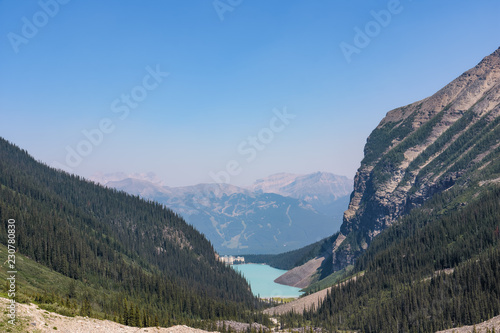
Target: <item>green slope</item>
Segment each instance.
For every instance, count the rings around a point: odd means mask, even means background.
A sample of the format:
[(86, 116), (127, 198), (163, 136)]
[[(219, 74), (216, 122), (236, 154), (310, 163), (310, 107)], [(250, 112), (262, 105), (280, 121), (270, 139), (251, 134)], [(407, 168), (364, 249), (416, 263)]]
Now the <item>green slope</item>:
[(500, 314), (500, 186), (482, 184), (465, 189), (459, 188), (437, 195), (420, 208), (416, 209), (375, 238), (368, 249), (357, 260), (350, 274), (364, 273), (364, 275), (342, 287), (334, 288), (319, 309), (307, 312), (299, 318), (295, 315), (284, 316), (283, 321), (302, 323), (306, 321), (332, 329), (354, 329), (363, 332), (434, 332), (438, 330), (478, 323)]
[[(0, 138), (0, 216), (3, 226), (0, 230), (0, 244), (7, 244), (7, 219), (16, 219), (16, 235), (18, 251), (46, 267), (89, 288), (75, 297), (79, 303), (90, 301), (93, 313), (103, 313), (112, 318), (122, 318), (129, 315), (131, 306), (140, 313), (147, 313), (148, 319), (158, 317), (161, 324), (186, 323), (193, 319), (242, 318), (255, 306), (255, 300), (250, 291), (247, 283), (240, 275), (216, 260), (212, 245), (197, 231), (169, 209), (114, 190), (107, 189), (82, 179), (50, 168), (37, 162), (25, 152)], [(101, 290), (109, 292), (109, 297), (102, 297), (98, 295)], [(64, 291), (53, 290), (58, 297), (64, 297)], [(36, 297), (26, 288), (27, 296)], [(34, 278), (32, 285), (41, 282)]]
[[(102, 303), (105, 298), (114, 297), (113, 292), (102, 289), (96, 289), (80, 281), (74, 280), (50, 269), (19, 253), (16, 253), (16, 301), (21, 303), (32, 302), (38, 304), (43, 308), (69, 316), (79, 315), (83, 300), (82, 296), (88, 293), (96, 296), (93, 301), (97, 303)], [(0, 271), (0, 280), (5, 281), (9, 277), (7, 265), (5, 263)], [(7, 284), (2, 284), (0, 291), (0, 296), (11, 299), (8, 294), (8, 288)], [(7, 258), (7, 247), (0, 244), (0, 258)], [(95, 312), (94, 315), (98, 317), (104, 317), (106, 314), (102, 312)]]

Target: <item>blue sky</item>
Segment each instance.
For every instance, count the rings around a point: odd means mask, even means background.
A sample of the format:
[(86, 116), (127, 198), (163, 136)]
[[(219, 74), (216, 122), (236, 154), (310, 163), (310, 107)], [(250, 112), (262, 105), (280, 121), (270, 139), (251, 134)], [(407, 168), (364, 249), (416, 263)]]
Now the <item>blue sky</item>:
[[(178, 186), (220, 180), (243, 186), (275, 172), (304, 173), (326, 171), (353, 177), (361, 159), (365, 139), (389, 110), (429, 96), (500, 46), (500, 2), (492, 0), (472, 1), (436, 1), (414, 0), (367, 1), (229, 0), (205, 1), (168, 0), (146, 1), (49, 0), (35, 1), (1, 0), (0, 5), (0, 135), (30, 152), (37, 159), (87, 177), (99, 172), (154, 172), (169, 185)], [(357, 50), (346, 57), (345, 45)], [(366, 36), (357, 36), (359, 30)]]

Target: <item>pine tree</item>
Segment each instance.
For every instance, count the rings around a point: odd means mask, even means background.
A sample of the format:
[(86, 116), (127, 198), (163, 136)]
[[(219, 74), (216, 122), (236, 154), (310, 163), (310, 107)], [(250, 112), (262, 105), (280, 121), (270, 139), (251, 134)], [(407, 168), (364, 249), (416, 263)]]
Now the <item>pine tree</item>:
[(86, 297), (85, 297), (82, 304), (80, 312), (80, 315), (84, 317), (91, 317), (92, 315), (92, 309), (88, 298)]

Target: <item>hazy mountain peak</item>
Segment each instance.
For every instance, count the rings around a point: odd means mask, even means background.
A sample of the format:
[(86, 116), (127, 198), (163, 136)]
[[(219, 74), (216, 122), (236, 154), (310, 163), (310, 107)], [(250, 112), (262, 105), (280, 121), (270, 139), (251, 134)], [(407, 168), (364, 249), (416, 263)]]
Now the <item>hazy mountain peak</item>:
[(151, 183), (156, 185), (163, 186), (164, 184), (163, 180), (159, 177), (153, 172), (135, 173), (116, 172), (112, 173), (104, 173), (100, 172), (91, 176), (89, 179), (97, 183), (104, 185), (110, 182), (117, 181), (121, 181), (128, 178), (128, 179), (143, 180)]
[(102, 182), (107, 186), (162, 203), (180, 214), (211, 240), (220, 253), (274, 253), (306, 245), (338, 230), (343, 212), (347, 207), (348, 195), (352, 189), (352, 181), (345, 177), (319, 172), (309, 175), (302, 175), (287, 173), (279, 173), (256, 181), (254, 185), (246, 188), (220, 183), (199, 184), (190, 186), (176, 187), (161, 186), (161, 182), (153, 183), (149, 179), (155, 179), (154, 174), (137, 174), (139, 178), (134, 178), (124, 173), (106, 174), (93, 178)]
[(171, 188), (173, 192), (180, 194), (187, 195), (191, 195), (200, 197), (204, 196), (211, 197), (215, 197), (219, 198), (225, 196), (223, 195), (229, 196), (234, 194), (239, 193), (249, 194), (249, 190), (234, 185), (222, 183), (203, 183), (199, 184), (190, 186), (180, 187)]
[(275, 174), (265, 178), (257, 180), (251, 187), (253, 191), (265, 193), (274, 193), (308, 201), (313, 200), (313, 196), (333, 197), (336, 198), (348, 195), (352, 192), (353, 180), (344, 176), (340, 176), (326, 172), (316, 172), (311, 174), (303, 175), (284, 173)]
[(298, 177), (302, 175), (287, 173), (277, 173), (261, 179), (256, 180), (250, 187), (253, 191), (256, 191), (264, 193), (279, 193), (281, 188), (293, 182)]

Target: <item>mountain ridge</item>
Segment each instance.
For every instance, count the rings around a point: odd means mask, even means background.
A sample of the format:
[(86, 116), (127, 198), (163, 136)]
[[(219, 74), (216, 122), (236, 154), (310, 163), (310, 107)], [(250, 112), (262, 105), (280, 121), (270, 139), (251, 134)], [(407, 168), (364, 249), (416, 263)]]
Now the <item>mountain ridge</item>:
[[(433, 332), (468, 325), (476, 332), (476, 325), (500, 314), (500, 48), (428, 98), (390, 111), (368, 137), (362, 162), (355, 179), (354, 191), (340, 231), (319, 244), (276, 256), (259, 258), (264, 262), (286, 261), (297, 266), (275, 280), (288, 285), (306, 286), (306, 294), (322, 290), (323, 301), (314, 303), (300, 315), (294, 314), (294, 303), (286, 307), (287, 316), (286, 325), (311, 321), (333, 331), (388, 332)], [(295, 306), (301, 306), (300, 299)]]
[[(348, 196), (348, 189), (353, 183), (346, 177), (325, 173), (317, 173), (310, 175), (300, 175), (281, 173), (259, 180), (249, 187), (240, 187), (228, 184), (202, 184), (180, 187), (170, 187), (144, 180), (130, 179), (108, 181), (105, 185), (135, 195), (164, 204), (183, 216), (186, 220), (208, 237), (220, 254), (255, 254), (278, 253), (286, 249), (292, 250), (319, 240), (336, 231), (340, 227), (341, 215), (347, 206)], [(283, 189), (291, 185), (292, 190), (285, 193)], [(320, 185), (317, 181), (318, 177), (324, 180)], [(152, 174), (146, 174), (150, 179)], [(330, 186), (333, 181), (335, 186)], [(106, 178), (101, 176), (101, 180)]]
[[(492, 133), (496, 136), (491, 143), (489, 153), (498, 147), (498, 117), (500, 113), (500, 48), (493, 53), (486, 57), (477, 65), (464, 73), (430, 97), (403, 107), (390, 111), (369, 137), (365, 149), (365, 156), (356, 175), (353, 196), (348, 209), (344, 214), (344, 222), (341, 230), (345, 234), (360, 227), (360, 223), (371, 223), (365, 220), (375, 218), (376, 222), (371, 224), (372, 233), (367, 237), (372, 238), (411, 208), (419, 205), (434, 193), (442, 191), (452, 186), (465, 172), (467, 167), (454, 171), (452, 168), (464, 155), (453, 156), (444, 162), (449, 167), (431, 169), (432, 164), (438, 164), (440, 158), (447, 150), (460, 147), (460, 137), (472, 149), (476, 143), (464, 135), (468, 132), (473, 139), (481, 138), (480, 128), (472, 128), (481, 121), (486, 126), (490, 126), (484, 135)], [(379, 150), (377, 138), (379, 132), (388, 129), (393, 132), (406, 125), (408, 132), (402, 138), (400, 133), (390, 134), (391, 144), (378, 159), (373, 160), (374, 151)], [(486, 156), (483, 150), (474, 155), (478, 162)], [(383, 207), (383, 211), (379, 211), (374, 206), (371, 211), (369, 205)], [(364, 196), (367, 207), (362, 207), (360, 203)]]
[(461, 75), (430, 97), (390, 111), (368, 137), (364, 150), (364, 157), (355, 177), (354, 187), (348, 208), (344, 213), (343, 221), (338, 238), (344, 238), (339, 246), (331, 245), (330, 251), (321, 256), (322, 264), (315, 275), (322, 275), (340, 270), (354, 263), (355, 259), (366, 250), (373, 239), (379, 234), (413, 209), (420, 206), (435, 194), (457, 186), (465, 188), (479, 182), (489, 181), (481, 171), (500, 155), (500, 47), (472, 68)]

